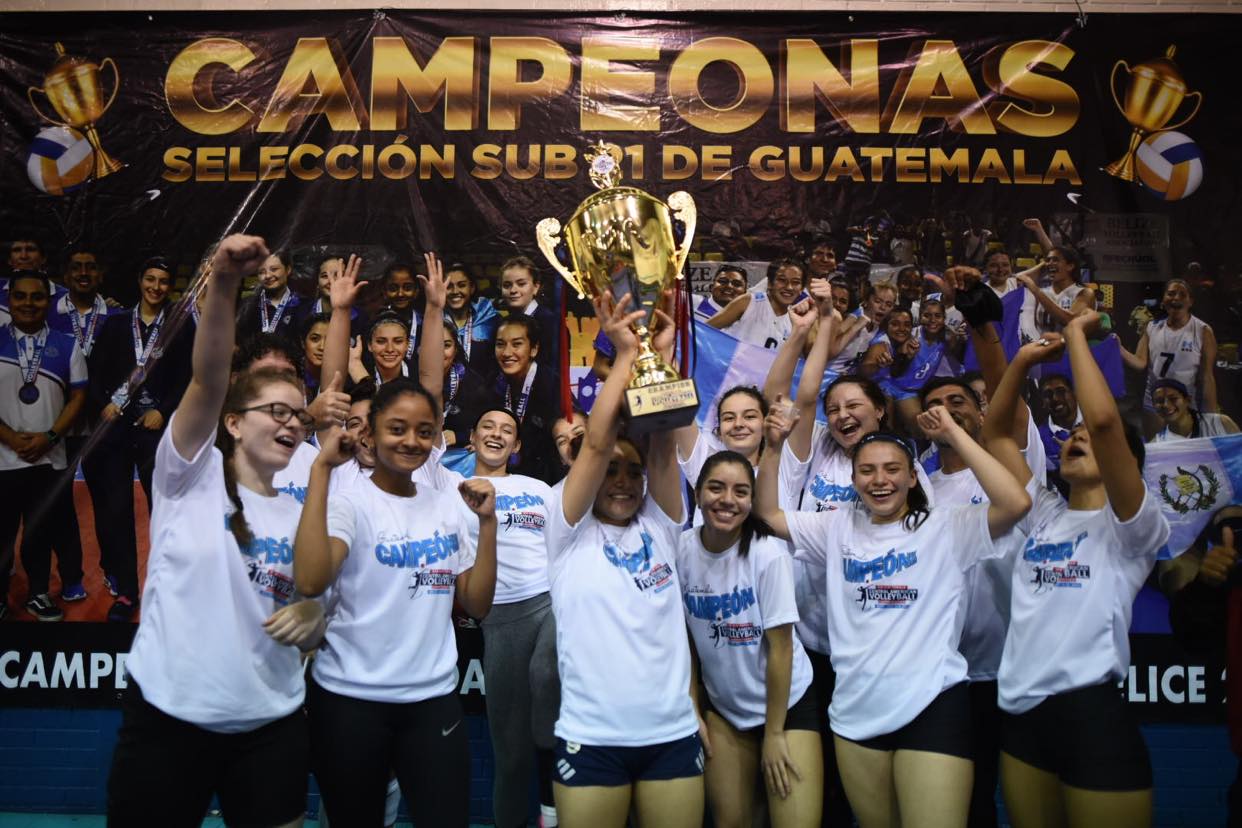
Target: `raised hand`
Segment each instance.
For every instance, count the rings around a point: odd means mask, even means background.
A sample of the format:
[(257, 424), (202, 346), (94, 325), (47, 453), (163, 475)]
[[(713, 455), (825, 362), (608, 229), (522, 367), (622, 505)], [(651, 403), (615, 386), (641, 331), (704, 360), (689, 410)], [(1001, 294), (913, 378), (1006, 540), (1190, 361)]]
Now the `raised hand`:
[(363, 259), (351, 253), (344, 269), (333, 274), (329, 287), (329, 298), (333, 309), (348, 309), (352, 308), (364, 284), (358, 280)]
[(908, 358), (913, 358), (917, 353), (921, 346), (919, 339), (913, 336), (901, 345), (901, 350), (904, 356)]
[(1015, 357), (1015, 361), (1022, 360), (1031, 364), (1053, 362), (1061, 358), (1065, 347), (1064, 338), (1059, 333), (1044, 333), (1039, 340), (1028, 343), (1021, 348)]
[(1212, 586), (1220, 586), (1226, 582), (1237, 560), (1237, 553), (1233, 529), (1227, 526), (1222, 529), (1222, 544), (1212, 546), (1204, 556), (1198, 575), (1199, 579)]
[(1072, 317), (1065, 327), (1065, 331), (1076, 330), (1080, 330), (1084, 335), (1089, 336), (1099, 329), (1101, 321), (1101, 314), (1096, 310), (1086, 310)]
[(250, 275), (257, 272), (270, 254), (264, 240), (257, 236), (234, 234), (223, 239), (216, 249), (211, 265), (214, 277), (235, 283)]
[(949, 443), (956, 434), (964, 434), (961, 428), (943, 406), (935, 406), (916, 415), (916, 421), (926, 437), (938, 443), (945, 444)]
[[(954, 294), (968, 290), (983, 279), (981, 272), (976, 268), (967, 266), (955, 266), (947, 269), (937, 282), (942, 286), (942, 290), (946, 288)], [(929, 275), (928, 279), (936, 279)]]
[[(808, 332), (818, 317), (817, 306), (808, 298), (788, 308), (788, 312), (793, 332), (797, 333)], [(829, 295), (829, 307), (831, 307), (831, 299)]]
[(424, 254), (427, 275), (418, 274), (416, 278), (421, 282), (424, 293), (425, 301), (427, 306), (444, 309), (447, 299), (447, 290), (443, 263), (433, 251)]
[(1025, 228), (1037, 233), (1043, 229), (1042, 221), (1038, 218), (1025, 218), (1022, 223)]
[(638, 339), (632, 327), (641, 323), (645, 315), (644, 311), (627, 311), (632, 301), (632, 296), (628, 292), (615, 304), (610, 293), (604, 293), (593, 300), (596, 316), (603, 330), (616, 349), (618, 357), (635, 353), (638, 349)]
[(355, 441), (342, 425), (334, 424), (320, 432), (318, 436), (320, 451), (314, 462), (320, 465), (335, 468), (344, 464), (354, 457), (355, 447)]
[(349, 395), (343, 392), (343, 381), (339, 371), (335, 371), (331, 381), (324, 385), (317, 396), (307, 407), (307, 411), (315, 418), (315, 430), (323, 430), (334, 424), (343, 424), (348, 416), (350, 401)]
[(769, 410), (764, 422), (764, 435), (769, 448), (781, 446), (788, 437), (800, 418), (800, 413), (796, 406), (782, 394), (777, 394), (776, 398)]
[(495, 490), (492, 483), (484, 478), (471, 478), (461, 482), (458, 487), (458, 491), (469, 509), (480, 517), (495, 517)]

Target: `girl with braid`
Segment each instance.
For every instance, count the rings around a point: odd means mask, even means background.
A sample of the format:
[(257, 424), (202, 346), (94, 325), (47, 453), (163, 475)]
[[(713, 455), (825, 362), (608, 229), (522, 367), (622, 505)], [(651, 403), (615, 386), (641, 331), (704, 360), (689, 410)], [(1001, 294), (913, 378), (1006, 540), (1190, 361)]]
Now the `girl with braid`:
[(269, 256), (262, 238), (231, 235), (217, 248), (193, 355), (193, 377), (157, 448), (154, 471), (150, 553), (141, 620), (127, 664), (131, 676), (109, 782), (110, 824), (200, 824), (215, 794), (228, 824), (300, 826), (305, 807), (308, 769), (308, 736), (302, 706), (305, 689), (299, 651), (316, 647), (324, 632), (324, 615), (318, 602), (301, 600), (294, 588), (292, 564), (300, 508), (293, 496), (275, 491), (272, 477), (288, 464), (313, 419), (305, 410), (302, 384), (294, 374), (261, 368), (241, 374), (230, 384), (229, 360), (234, 336), (234, 304), (239, 282)]

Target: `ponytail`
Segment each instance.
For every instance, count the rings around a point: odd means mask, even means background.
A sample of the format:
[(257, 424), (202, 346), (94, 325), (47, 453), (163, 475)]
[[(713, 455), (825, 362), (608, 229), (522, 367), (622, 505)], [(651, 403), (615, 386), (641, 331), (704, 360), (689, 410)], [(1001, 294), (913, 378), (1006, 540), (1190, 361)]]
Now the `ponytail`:
[(244, 551), (252, 542), (254, 537), (244, 514), (244, 505), (238, 493), (236, 474), (233, 458), (235, 442), (227, 430), (221, 427), (217, 434), (216, 446), (224, 456), (223, 467), (225, 491), (234, 509), (227, 521), (228, 528), (233, 535), (239, 547)]

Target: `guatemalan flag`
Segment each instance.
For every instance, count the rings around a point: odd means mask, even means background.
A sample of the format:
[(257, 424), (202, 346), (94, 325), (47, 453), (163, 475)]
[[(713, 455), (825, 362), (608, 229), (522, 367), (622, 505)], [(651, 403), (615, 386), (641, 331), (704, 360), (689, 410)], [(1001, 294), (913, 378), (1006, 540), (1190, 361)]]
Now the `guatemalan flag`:
[(1216, 512), (1225, 506), (1242, 502), (1242, 434), (1224, 436), (1179, 440), (1147, 444), (1144, 478), (1151, 494), (1159, 500), (1171, 530), (1167, 544), (1160, 554), (1161, 558), (1176, 557), (1190, 547)]
[[(724, 332), (695, 319), (696, 350), (693, 374), (701, 403), (696, 422), (701, 427), (714, 428), (717, 402), (726, 391), (738, 385), (751, 385), (762, 391), (776, 357), (776, 351), (743, 342)], [(785, 393), (788, 399), (793, 397), (801, 376), (803, 361), (799, 360), (791, 386)], [(820, 386), (820, 395), (837, 376), (834, 372), (826, 372)], [(817, 419), (824, 420), (822, 406), (817, 406)]]

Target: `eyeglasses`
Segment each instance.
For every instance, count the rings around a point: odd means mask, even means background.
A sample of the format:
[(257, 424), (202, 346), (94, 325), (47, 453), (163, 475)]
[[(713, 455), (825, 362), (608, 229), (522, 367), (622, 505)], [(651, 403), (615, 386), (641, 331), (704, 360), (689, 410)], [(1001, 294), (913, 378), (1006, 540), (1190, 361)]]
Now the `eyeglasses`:
[(746, 288), (746, 283), (739, 279), (731, 279), (717, 278), (715, 282), (717, 286), (723, 287)]
[(261, 411), (266, 413), (280, 425), (288, 424), (291, 418), (296, 418), (299, 426), (305, 429), (310, 429), (314, 424), (314, 417), (304, 408), (295, 409), (283, 403), (269, 403), (241, 409), (236, 413), (245, 413), (255, 411)]

